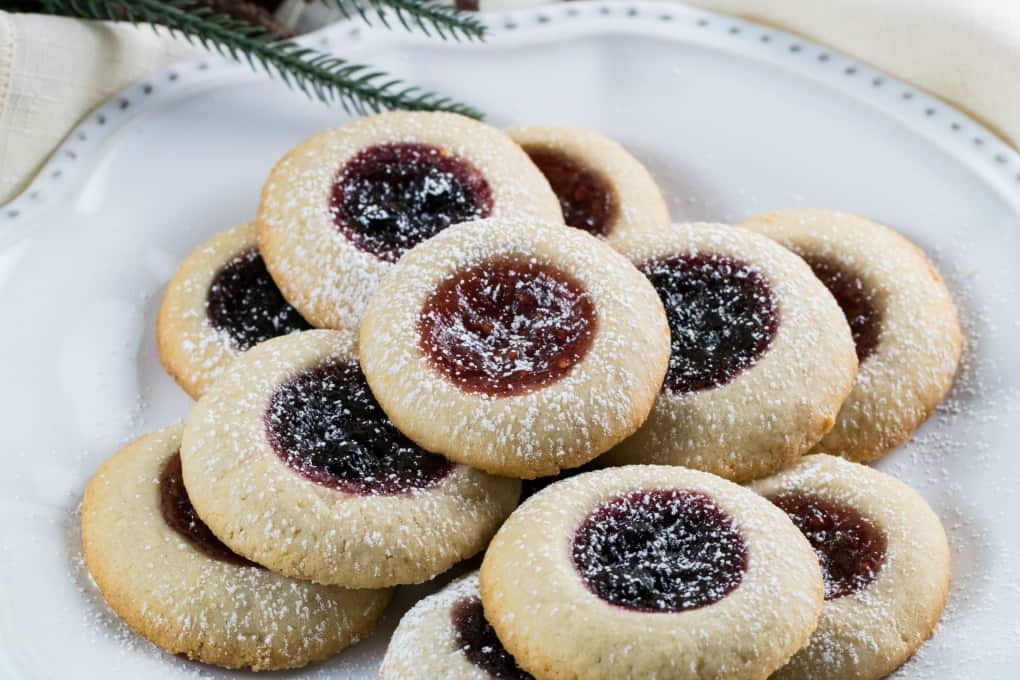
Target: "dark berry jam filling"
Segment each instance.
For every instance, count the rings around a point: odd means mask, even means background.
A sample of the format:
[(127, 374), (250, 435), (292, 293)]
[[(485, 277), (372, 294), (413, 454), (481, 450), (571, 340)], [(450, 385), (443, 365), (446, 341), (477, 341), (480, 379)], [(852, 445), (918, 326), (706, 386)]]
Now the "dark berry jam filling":
[(747, 566), (746, 548), (742, 536), (731, 518), (707, 495), (694, 491), (666, 489), (634, 492), (608, 500), (587, 516), (574, 535), (572, 551), (574, 564), (589, 589), (600, 598), (617, 606), (647, 612), (677, 612), (695, 609), (718, 602), (739, 586)]
[(268, 273), (262, 257), (257, 250), (251, 249), (238, 255), (225, 264), (215, 275), (207, 292), (205, 305), (208, 319), (212, 327), (227, 334), (234, 346), (242, 352), (266, 340), (279, 336), (311, 328), (296, 310), (288, 304)]
[(794, 494), (788, 494), (768, 499), (786, 513), (806, 537), (817, 554), (824, 578), (826, 601), (851, 594), (868, 586), (877, 576), (886, 555), (886, 536), (878, 527), (851, 507), (834, 504), (816, 497)]
[(404, 493), (433, 486), (453, 469), (453, 465), (441, 457), (424, 451), (399, 432), (377, 404), (357, 364), (328, 362), (291, 378), (280, 386), (271, 398), (265, 417), (268, 439), (275, 452), (292, 468), (312, 481), (350, 493), (388, 495)]
[(237, 565), (258, 567), (260, 566), (233, 552), (219, 540), (198, 516), (193, 507), (183, 483), (181, 458), (178, 451), (166, 461), (161, 472), (159, 481), (161, 514), (165, 522), (169, 527), (188, 540), (200, 551), (211, 558)]
[(881, 326), (880, 314), (872, 291), (866, 287), (861, 277), (832, 258), (821, 256), (804, 256), (805, 261), (834, 297), (843, 311), (851, 330), (856, 349), (858, 360), (863, 361), (873, 353), (878, 343)]
[(432, 365), (462, 390), (493, 396), (520, 395), (550, 384), (566, 375), (587, 354), (596, 330), (596, 310), (593, 302), (580, 283), (554, 266), (523, 259), (499, 259), (459, 272), (441, 284), (425, 303), (419, 321), (420, 343)]
[(393, 143), (366, 147), (342, 166), (333, 185), (330, 208), (336, 226), (355, 246), (384, 260), (394, 262), (407, 250), (453, 224), (490, 216), (493, 204), (492, 191), (486, 179), (479, 170), (465, 160), (437, 147), (416, 143)]
[(600, 236), (606, 235), (610, 225), (617, 215), (617, 208), (615, 195), (609, 184), (598, 174), (586, 169), (566, 154), (555, 150), (538, 147), (530, 147), (524, 149), (546, 178), (559, 200), (566, 224)]
[(768, 348), (779, 325), (778, 312), (768, 281), (761, 273), (750, 265), (721, 255), (698, 254), (677, 256), (646, 262), (640, 268), (654, 286), (664, 306), (671, 331), (671, 353), (664, 387), (680, 394), (724, 385), (758, 361)]
[(485, 618), (481, 600), (476, 597), (466, 597), (455, 602), (451, 609), (451, 617), (455, 632), (458, 646), (471, 663), (485, 671), (494, 678), (513, 680), (532, 680), (533, 676), (518, 667), (513, 657), (506, 651), (489, 622)]

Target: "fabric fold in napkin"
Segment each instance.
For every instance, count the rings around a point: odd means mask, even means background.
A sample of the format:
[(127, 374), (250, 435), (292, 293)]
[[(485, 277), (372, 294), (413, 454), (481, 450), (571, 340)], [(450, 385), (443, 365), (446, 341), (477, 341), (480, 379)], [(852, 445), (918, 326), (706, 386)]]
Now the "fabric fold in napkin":
[(80, 119), (119, 91), (174, 61), (198, 55), (202, 51), (184, 41), (171, 38), (166, 31), (155, 32), (152, 27), (86, 21), (31, 14), (12, 14), (0, 12), (0, 205), (22, 191), (48, 157)]

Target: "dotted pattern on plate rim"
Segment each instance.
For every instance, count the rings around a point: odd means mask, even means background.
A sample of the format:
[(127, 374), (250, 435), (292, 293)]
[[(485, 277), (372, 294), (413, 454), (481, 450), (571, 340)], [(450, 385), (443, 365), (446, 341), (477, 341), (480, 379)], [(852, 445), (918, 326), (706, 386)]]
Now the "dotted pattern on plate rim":
[[(695, 10), (681, 15), (659, 7), (596, 4), (585, 8), (570, 7), (543, 8), (490, 26), (490, 33), (497, 35), (501, 31), (510, 33), (526, 26), (530, 29), (554, 28), (558, 23), (573, 20), (615, 20), (620, 14), (630, 20), (672, 25), (690, 25), (743, 41), (753, 40), (771, 48), (784, 49), (789, 54), (813, 59), (821, 67), (838, 68), (844, 77), (869, 76), (871, 89), (880, 90), (894, 84), (900, 88), (899, 100), (954, 134), (970, 135), (972, 149), (1007, 173), (1015, 184), (1020, 188), (1020, 155), (1000, 139), (945, 103), (838, 53), (783, 32), (720, 15), (705, 15)], [(216, 69), (207, 60), (171, 68), (156, 78), (125, 92), (113, 103), (109, 103), (81, 123), (69, 139), (57, 149), (52, 160), (43, 167), (43, 173), (30, 184), (28, 189), (5, 206), (0, 206), (0, 216), (11, 222), (27, 216), (23, 203), (33, 207), (48, 195), (44, 183), (60, 180), (66, 167), (86, 153), (91, 128), (102, 128), (128, 116), (134, 102), (165, 91), (176, 85), (190, 82), (188, 77), (196, 72), (214, 73)], [(365, 37), (359, 27), (351, 27), (344, 31), (343, 41), (346, 46), (360, 42)], [(341, 39), (323, 35), (318, 42), (320, 49), (330, 49)]]

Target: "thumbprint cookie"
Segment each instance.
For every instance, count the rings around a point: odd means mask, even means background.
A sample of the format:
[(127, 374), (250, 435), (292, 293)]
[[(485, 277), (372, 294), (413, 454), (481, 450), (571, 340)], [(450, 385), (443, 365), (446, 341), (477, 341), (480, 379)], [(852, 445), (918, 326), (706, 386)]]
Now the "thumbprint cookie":
[(533, 680), (533, 676), (519, 667), (503, 646), (485, 617), (478, 589), (478, 575), (476, 571), (455, 581), (439, 592), (420, 601), (403, 616), (389, 643), (380, 669), (379, 680)]
[(768, 239), (744, 229), (718, 224), (688, 224), (622, 238), (613, 245), (645, 274), (663, 302), (671, 331), (670, 366), (654, 409), (640, 430), (601, 460), (609, 464), (650, 463), (681, 465), (710, 472), (740, 482), (771, 474), (808, 451), (832, 426), (840, 407), (853, 385), (857, 362), (850, 331), (840, 308), (802, 260)]
[(963, 335), (952, 297), (932, 264), (919, 248), (892, 229), (857, 216), (822, 210), (785, 210), (752, 218), (743, 225), (768, 236), (802, 256), (839, 303), (852, 330), (860, 366), (856, 385), (839, 414), (835, 426), (817, 445), (815, 451), (838, 454), (855, 461), (873, 461), (907, 440), (941, 402), (952, 385), (963, 350)]
[(823, 605), (823, 581), (811, 546), (782, 511), (747, 489), (707, 473), (671, 466), (625, 466), (574, 476), (537, 493), (513, 513), (490, 544), (480, 571), (480, 591), (485, 615), (504, 646), (522, 668), (542, 679), (695, 678), (765, 679), (808, 641)]
[(380, 409), (358, 366), (354, 334), (346, 331), (313, 330), (272, 339), (242, 355), (199, 401), (186, 421), (181, 454), (185, 484), (197, 512), (219, 538), (234, 551), (287, 576), (351, 588), (374, 588), (425, 581), (482, 550), (517, 501), (521, 483), (452, 463), (417, 446), (400, 433)]
[(555, 475), (539, 477), (532, 479), (522, 480), (522, 489), (519, 503), (522, 503), (533, 495), (546, 488), (565, 479), (581, 474), (602, 468), (601, 461), (597, 458), (592, 461), (579, 467), (565, 469)]
[(825, 603), (818, 626), (809, 644), (773, 677), (779, 680), (868, 680), (886, 677), (902, 664), (930, 637), (945, 607), (951, 576), (950, 554), (944, 529), (933, 511), (917, 493), (898, 480), (868, 467), (824, 454), (814, 454), (774, 476), (755, 482), (751, 487), (789, 515), (813, 546), (822, 569), (825, 586)]
[(368, 117), (312, 137), (298, 145), (276, 164), (265, 184), (258, 213), (258, 242), (269, 270), (286, 297), (315, 327), (355, 329), (367, 299), (380, 279), (407, 250), (453, 224), (488, 217), (524, 214), (562, 222), (559, 204), (546, 179), (525, 154), (504, 132), (457, 114), (433, 112), (391, 112)]
[(567, 126), (528, 126), (508, 130), (509, 134), (524, 150), (546, 178), (558, 198), (566, 224), (609, 239), (632, 231), (667, 226), (670, 222), (668, 208), (658, 187), (646, 168), (620, 144), (595, 131)]
[(423, 448), (491, 473), (530, 479), (586, 463), (637, 429), (650, 409), (666, 369), (670, 337), (662, 306), (650, 284), (628, 261), (602, 241), (582, 231), (532, 220), (503, 219), (469, 223), (453, 227), (408, 252), (371, 298), (360, 330), (360, 357), (367, 379), (381, 406), (401, 431)]
[(187, 257), (169, 283), (158, 315), (157, 340), (161, 361), (168, 372), (189, 395), (197, 399), (238, 355), (269, 338), (311, 328), (294, 308), (288, 304), (268, 273), (256, 243), (255, 223), (244, 223), (214, 236)]
[(86, 566), (109, 605), (133, 629), (168, 652), (217, 666), (266, 670), (299, 667), (330, 656), (370, 634), (390, 598), (391, 590), (352, 590), (291, 580), (237, 555), (220, 542), (196, 514), (182, 480), (180, 454), (181, 426), (172, 426), (134, 441), (102, 465), (86, 488), (82, 509), (82, 534)]

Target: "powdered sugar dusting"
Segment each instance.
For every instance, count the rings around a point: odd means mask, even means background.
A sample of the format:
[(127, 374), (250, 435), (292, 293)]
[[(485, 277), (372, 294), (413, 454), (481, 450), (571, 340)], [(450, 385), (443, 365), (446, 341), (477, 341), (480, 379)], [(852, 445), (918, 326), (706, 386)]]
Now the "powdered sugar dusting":
[(622, 145), (593, 129), (561, 125), (529, 125), (510, 129), (509, 134), (529, 155), (546, 177), (560, 201), (564, 219), (568, 225), (611, 240), (630, 232), (661, 228), (670, 223), (670, 216), (659, 186), (645, 167)]
[(693, 491), (659, 490), (634, 492), (607, 500), (587, 516), (573, 537), (572, 556), (576, 567), (589, 588), (601, 598), (616, 605), (641, 611), (674, 612), (699, 608), (721, 600), (740, 584), (747, 560), (744, 542), (732, 520), (706, 495)]
[(830, 600), (846, 596), (865, 588), (875, 579), (885, 558), (886, 540), (885, 533), (869, 519), (850, 507), (832, 503), (809, 494), (789, 493), (768, 498), (786, 513), (810, 542), (819, 560), (825, 583), (825, 599)]
[(870, 460), (905, 442), (945, 396), (957, 371), (963, 340), (952, 298), (921, 250), (889, 228), (852, 215), (828, 211), (794, 210), (768, 214), (748, 221), (744, 224), (811, 258), (826, 260), (859, 278), (868, 291), (880, 321), (874, 348), (860, 364), (856, 384), (843, 406), (834, 428), (822, 439), (815, 451), (840, 453), (856, 460)]
[[(480, 454), (470, 462), (490, 470), (528, 478), (555, 473), (558, 469), (583, 464), (635, 429), (658, 391), (668, 354), (668, 329), (661, 306), (650, 284), (623, 257), (594, 237), (577, 230), (541, 222), (521, 220), (490, 220), (455, 226), (406, 254), (373, 298), (361, 328), (360, 352), (363, 369), (381, 405), (411, 438), (427, 448), (459, 460), (473, 452)], [(438, 286), (458, 272), (511, 257), (559, 269), (576, 279), (592, 302), (597, 316), (595, 334), (582, 360), (556, 382), (523, 394), (497, 398), (466, 392), (432, 367), (429, 357), (420, 349), (420, 313)], [(445, 404), (443, 418), (432, 418), (434, 404)]]
[(331, 197), (330, 211), (338, 228), (349, 240), (360, 248), (390, 262), (395, 262), (407, 250), (452, 224), (488, 216), (492, 210), (492, 193), (485, 176), (467, 161), (433, 145), (406, 143), (377, 145), (364, 148), (339, 168)]
[(212, 557), (194, 535), (170, 526), (161, 506), (165, 498), (166, 466), (179, 445), (180, 426), (143, 437), (120, 452), (102, 467), (87, 487), (82, 514), (84, 552), (88, 567), (113, 609), (135, 629), (166, 650), (224, 665), (263, 668), (300, 666), (339, 651), (370, 629), (390, 597), (385, 591), (350, 591), (294, 581), (245, 562)]
[[(465, 180), (465, 186), (475, 186), (482, 200), (478, 205), (459, 198), (453, 202), (463, 206), (427, 230), (480, 215), (502, 216), (524, 214), (562, 222), (558, 201), (541, 174), (524, 153), (504, 133), (467, 118), (451, 114), (420, 112), (390, 112), (365, 118), (308, 139), (277, 163), (266, 182), (258, 215), (260, 247), (268, 267), (287, 298), (316, 327), (355, 328), (370, 294), (399, 255), (426, 234), (402, 217), (408, 208), (384, 203), (405, 200), (398, 196), (384, 196), (358, 207), (358, 196), (350, 207), (365, 211), (365, 219), (404, 224), (391, 234), (396, 240), (389, 244), (363, 242), (367, 252), (338, 230), (331, 204), (334, 182), (341, 167), (368, 147), (425, 145), (439, 150), (443, 159), (461, 159), (477, 172), (477, 181)], [(454, 185), (432, 179), (429, 193), (404, 197), (420, 202), (427, 213), (434, 202), (447, 203)], [(482, 196), (481, 181), (487, 186), (489, 199)]]
[[(945, 533), (937, 518), (917, 493), (895, 479), (858, 464), (828, 455), (811, 455), (776, 476), (753, 483), (753, 488), (766, 496), (780, 500), (795, 497), (810, 498), (831, 508), (845, 508), (860, 522), (871, 526), (865, 531), (859, 525), (852, 536), (830, 536), (844, 545), (865, 549), (852, 556), (872, 563), (841, 564), (843, 578), (857, 574), (865, 578), (829, 581), (827, 591), (834, 596), (827, 600), (819, 625), (808, 647), (798, 653), (780, 677), (821, 677), (851, 673), (884, 676), (893, 670), (927, 638), (941, 614), (949, 586), (950, 557)], [(821, 536), (819, 529), (807, 527), (813, 542)], [(832, 572), (826, 556), (822, 558), (829, 578), (840, 574)], [(815, 549), (830, 550), (835, 546), (819, 546)], [(873, 550), (881, 546), (881, 560)], [(802, 519), (793, 520), (804, 527)]]
[[(658, 466), (627, 466), (582, 474), (551, 485), (526, 501), (501, 528), (486, 554), (481, 573), (481, 587), (486, 613), (509, 651), (527, 668), (554, 668), (564, 675), (579, 677), (724, 677), (744, 673), (765, 673), (777, 667), (806, 640), (814, 626), (822, 595), (821, 578), (811, 549), (779, 509), (739, 487), (715, 477), (682, 468)], [(594, 510), (612, 499), (634, 493), (642, 496), (676, 492), (678, 497), (691, 493), (710, 502), (733, 521), (723, 532), (737, 531), (746, 549), (746, 568), (736, 588), (714, 603), (678, 612), (636, 611), (611, 605), (587, 588), (568, 548), (576, 530)], [(660, 539), (639, 520), (633, 530), (655, 547)], [(740, 553), (729, 550), (734, 544), (720, 549), (723, 560)], [(698, 568), (685, 575), (698, 579)]]
[[(181, 452), (185, 479), (194, 507), (219, 538), (236, 552), (290, 576), (352, 587), (379, 587), (424, 581), (479, 551), (515, 504), (520, 490), (517, 480), (500, 479), (457, 465), (438, 480), (423, 487), (412, 485), (399, 493), (354, 493), (341, 487), (331, 488), (312, 481), (285, 464), (273, 449), (264, 416), (274, 394), (290, 378), (330, 362), (355, 365), (353, 338), (347, 333), (332, 331), (307, 331), (270, 340), (245, 353), (199, 403), (187, 420)], [(328, 429), (310, 428), (308, 435), (331, 436)], [(350, 417), (343, 426), (362, 427), (359, 419)], [(329, 442), (315, 442), (320, 449)]]
[(257, 344), (273, 337), (311, 328), (306, 321), (286, 302), (266, 271), (261, 255), (254, 248), (238, 254), (223, 265), (216, 274), (209, 286), (205, 301), (205, 309), (210, 325), (219, 332), (227, 334), (237, 351), (245, 351)]
[(422, 348), (429, 355), (430, 363), (465, 390), (499, 396), (519, 394), (539, 388), (560, 378), (585, 356), (597, 329), (594, 303), (575, 279), (554, 267), (523, 259), (484, 262), (441, 283), (424, 305), (419, 322)]
[[(611, 463), (654, 463), (682, 465), (743, 481), (772, 473), (807, 451), (826, 432), (853, 384), (856, 364), (852, 338), (841, 310), (803, 261), (768, 239), (744, 229), (717, 224), (692, 223), (621, 239), (614, 244), (636, 265), (657, 261), (694, 264), (668, 268), (661, 284), (670, 293), (676, 334), (672, 341), (679, 358), (674, 364), (686, 391), (662, 390), (651, 414), (638, 432), (605, 457)], [(701, 296), (704, 303), (692, 306), (689, 298)], [(712, 263), (722, 264), (721, 274)]]
[[(966, 341), (959, 371), (948, 396), (910, 442), (879, 462), (879, 468), (909, 482), (926, 497), (939, 514), (947, 533), (953, 557), (953, 582), (947, 606), (934, 637), (923, 645), (897, 676), (933, 680), (950, 676), (967, 678), (975, 667), (1011, 668), (1020, 642), (1014, 611), (1002, 603), (1020, 601), (1020, 566), (1007, 530), (1015, 521), (1012, 505), (1004, 501), (991, 510), (974, 496), (974, 479), (981, 479), (981, 492), (986, 498), (1005, 499), (1016, 493), (1014, 476), (999, 473), (1012, 465), (1012, 425), (1020, 415), (1020, 388), (1010, 380), (1009, 348), (1014, 345), (1020, 322), (1003, 324), (995, 310), (1011, 308), (1020, 289), (1004, 283), (999, 273), (972, 269), (977, 247), (968, 230), (963, 228), (947, 249), (929, 252), (950, 288), (957, 305)], [(987, 631), (975, 645), (973, 631)]]
[(473, 572), (453, 582), (437, 593), (422, 599), (404, 615), (389, 644), (380, 671), (380, 680), (404, 680), (409, 677), (432, 678), (445, 677), (469, 680), (490, 680), (497, 678), (508, 680), (524, 680), (532, 677), (516, 666), (492, 632), (477, 606), (479, 596), (477, 572)]
[(356, 364), (330, 361), (299, 374), (283, 383), (270, 399), (265, 416), (267, 436), (276, 453), (289, 465), (313, 481), (353, 493), (396, 494), (433, 486), (452, 470), (452, 465), (444, 459), (420, 449), (402, 435), (380, 409)]
[(525, 151), (547, 179), (559, 199), (565, 222), (569, 226), (581, 229), (598, 236), (605, 236), (612, 223), (616, 220), (619, 209), (614, 191), (606, 180), (598, 174), (581, 166), (567, 154), (539, 146), (523, 145)]
[(857, 273), (846, 269), (832, 259), (821, 257), (813, 257), (804, 252), (802, 256), (815, 274), (832, 294), (843, 311), (852, 332), (859, 361), (864, 361), (875, 349), (881, 329), (881, 315), (877, 307), (874, 292), (868, 288)]
[(710, 252), (697, 255), (679, 255), (664, 259), (655, 259), (641, 264), (640, 269), (649, 278), (663, 302), (671, 327), (671, 355), (665, 385), (675, 392), (689, 392), (721, 386), (755, 363), (767, 349), (779, 323), (777, 305), (766, 277), (753, 265)]
[(268, 273), (257, 249), (254, 223), (243, 223), (214, 236), (188, 255), (168, 285), (159, 313), (158, 338), (161, 361), (186, 391), (196, 398), (223, 373), (236, 356), (263, 340), (310, 327), (307, 323), (285, 300)]

